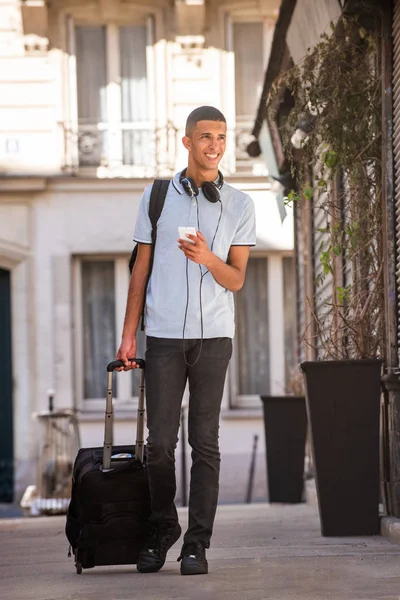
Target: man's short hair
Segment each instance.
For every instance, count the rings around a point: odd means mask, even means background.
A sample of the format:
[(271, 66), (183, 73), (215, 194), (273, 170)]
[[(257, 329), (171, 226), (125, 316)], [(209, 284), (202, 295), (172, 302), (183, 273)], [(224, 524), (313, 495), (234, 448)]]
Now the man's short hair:
[(214, 107), (210, 106), (202, 106), (193, 110), (189, 115), (186, 122), (185, 135), (190, 135), (193, 130), (196, 126), (199, 121), (217, 121), (226, 123), (226, 120), (224, 116), (221, 111)]

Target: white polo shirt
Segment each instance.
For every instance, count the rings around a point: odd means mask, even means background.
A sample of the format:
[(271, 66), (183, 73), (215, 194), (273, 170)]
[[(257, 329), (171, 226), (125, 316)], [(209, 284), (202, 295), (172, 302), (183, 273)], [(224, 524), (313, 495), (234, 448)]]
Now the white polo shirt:
[[(204, 196), (201, 189), (197, 199), (188, 196), (179, 182), (179, 172), (170, 184), (158, 224), (153, 267), (147, 290), (145, 319), (146, 335), (163, 338), (182, 339), (184, 330), (184, 339), (201, 339), (201, 314), (203, 322), (203, 338), (233, 337), (235, 330), (233, 293), (220, 285), (207, 270), (204, 266), (187, 260), (177, 243), (179, 226), (193, 226), (205, 236), (209, 247), (222, 260), (226, 263), (230, 247), (235, 245), (254, 246), (256, 242), (255, 213), (253, 201), (249, 196), (224, 182), (221, 192), (221, 202), (211, 203)], [(148, 186), (144, 191), (140, 204), (134, 235), (134, 240), (139, 243), (150, 244), (152, 227), (149, 216), (149, 200), (152, 186)], [(187, 304), (186, 323), (184, 318)]]

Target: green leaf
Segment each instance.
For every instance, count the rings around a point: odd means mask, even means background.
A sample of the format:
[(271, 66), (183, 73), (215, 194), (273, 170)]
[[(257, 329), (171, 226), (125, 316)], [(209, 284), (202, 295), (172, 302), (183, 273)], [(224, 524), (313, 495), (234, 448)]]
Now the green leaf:
[(340, 256), (342, 253), (342, 249), (339, 245), (335, 245), (333, 249), (334, 253), (336, 256)]
[(338, 301), (341, 303), (343, 303), (343, 301), (345, 293), (345, 288), (341, 287), (337, 287), (337, 293)]
[(318, 182), (318, 187), (327, 187), (327, 182), (325, 180), (321, 179)]
[(337, 294), (337, 298), (340, 304), (344, 304), (345, 302), (349, 300), (350, 296), (351, 289), (351, 285), (344, 287), (338, 287), (336, 288)]
[(294, 202), (296, 202), (300, 200), (300, 196), (293, 190), (291, 190), (288, 195), (284, 197), (284, 204), (289, 206)]
[(311, 200), (313, 197), (313, 189), (312, 187), (308, 187), (304, 189), (303, 193), (304, 197), (308, 200)]
[(324, 271), (326, 267), (328, 267), (328, 271), (326, 272), (330, 272), (331, 269), (330, 264), (330, 248), (329, 246), (328, 250), (324, 251), (321, 252), (320, 259), (321, 264), (324, 266)]
[(324, 163), (327, 167), (332, 169), (336, 167), (338, 160), (338, 156), (336, 151), (327, 151), (322, 154), (322, 159)]
[(288, 195), (287, 197), (289, 201), (291, 201), (296, 202), (300, 200), (300, 196), (299, 195), (295, 190), (291, 190)]

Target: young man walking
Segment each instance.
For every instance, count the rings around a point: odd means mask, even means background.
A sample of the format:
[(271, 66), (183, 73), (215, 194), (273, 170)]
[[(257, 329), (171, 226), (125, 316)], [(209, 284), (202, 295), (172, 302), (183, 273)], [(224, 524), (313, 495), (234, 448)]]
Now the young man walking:
[[(138, 252), (130, 282), (122, 339), (116, 358), (124, 361), (126, 371), (137, 367), (127, 359), (136, 356), (136, 335), (145, 299), (146, 355), (146, 392), (148, 439), (148, 471), (152, 508), (150, 536), (140, 555), (137, 568), (141, 572), (156, 572), (164, 565), (168, 550), (180, 538), (181, 530), (174, 501), (176, 492), (175, 461), (182, 398), (187, 380), (189, 385), (188, 439), (192, 452), (189, 504), (189, 521), (180, 556), (182, 575), (208, 573), (205, 550), (209, 547), (218, 500), (220, 457), (218, 441), (220, 408), (226, 372), (231, 355), (234, 330), (234, 307), (233, 294), (243, 286), (250, 247), (256, 242), (254, 207), (250, 197), (226, 184), (218, 168), (226, 147), (226, 122), (222, 113), (214, 107), (203, 106), (194, 110), (188, 117), (183, 143), (188, 152), (188, 166), (171, 181), (158, 223), (153, 265), (144, 298), (151, 257), (151, 222), (149, 216), (150, 186), (144, 191), (133, 237), (138, 244)], [(178, 227), (193, 227), (196, 235), (178, 236)]]

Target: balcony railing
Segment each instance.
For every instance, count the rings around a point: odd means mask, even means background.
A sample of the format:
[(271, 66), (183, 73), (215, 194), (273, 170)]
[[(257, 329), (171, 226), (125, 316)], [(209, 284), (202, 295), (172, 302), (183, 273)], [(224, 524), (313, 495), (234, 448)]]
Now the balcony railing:
[[(171, 121), (162, 127), (154, 127), (150, 122), (90, 123), (81, 121), (76, 127), (63, 122), (65, 153), (64, 171), (72, 173), (91, 174), (100, 177), (122, 177), (139, 178), (170, 177), (178, 167), (177, 161), (180, 139), (183, 134)], [(236, 129), (229, 129), (227, 151), (223, 161), (222, 168), (227, 175), (238, 173), (245, 176), (256, 175), (264, 175), (265, 165), (262, 159), (251, 159), (246, 150), (248, 143), (252, 140), (251, 133), (253, 123), (250, 118), (239, 118), (236, 123)]]
[(72, 171), (81, 170), (85, 172), (95, 169), (98, 176), (152, 177), (157, 176), (167, 176), (174, 172), (176, 157), (177, 131), (171, 122), (162, 127), (156, 128), (150, 123), (141, 123), (125, 122), (116, 124), (79, 122), (77, 128), (67, 123), (63, 124), (65, 144), (65, 171)]

